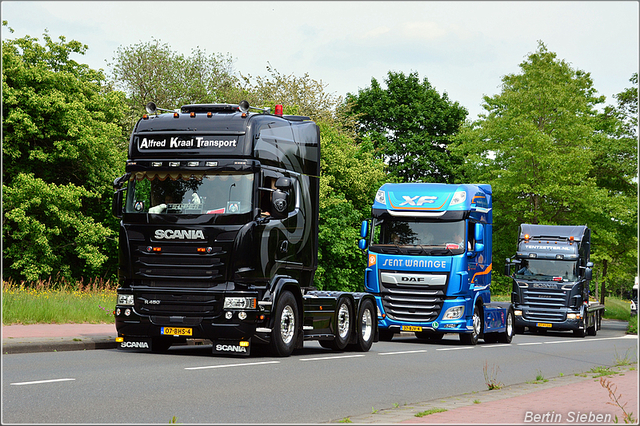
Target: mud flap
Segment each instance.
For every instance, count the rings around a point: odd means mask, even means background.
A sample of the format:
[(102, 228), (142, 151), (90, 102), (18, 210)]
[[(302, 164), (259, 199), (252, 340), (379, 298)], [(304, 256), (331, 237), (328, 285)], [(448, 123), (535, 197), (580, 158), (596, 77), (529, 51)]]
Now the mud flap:
[(119, 337), (116, 339), (117, 345), (117, 349), (126, 350), (130, 350), (141, 351), (139, 350), (148, 351), (152, 351), (152, 342), (151, 338), (139, 338), (131, 337), (127, 338)]
[(251, 344), (250, 343), (250, 339), (245, 340), (235, 340), (213, 341), (213, 345), (212, 350), (213, 354), (235, 355), (238, 356), (249, 356)]

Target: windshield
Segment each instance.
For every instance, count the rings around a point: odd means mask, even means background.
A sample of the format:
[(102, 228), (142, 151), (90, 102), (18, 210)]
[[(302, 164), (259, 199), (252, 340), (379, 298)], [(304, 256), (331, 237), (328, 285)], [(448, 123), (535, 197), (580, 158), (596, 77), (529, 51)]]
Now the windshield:
[(423, 254), (459, 254), (465, 251), (465, 221), (449, 222), (420, 222), (404, 220), (392, 220), (386, 219), (374, 222), (373, 236), (371, 244), (371, 250), (386, 253), (408, 253), (408, 249), (420, 248)]
[(126, 208), (126, 213), (185, 214), (238, 214), (250, 212), (254, 177), (252, 173), (231, 174), (188, 173), (183, 176), (180, 172), (139, 172), (132, 175), (129, 184)]
[(550, 260), (540, 259), (525, 259), (520, 264), (515, 275), (517, 278), (529, 280), (557, 281), (570, 282), (576, 282), (579, 278), (577, 272), (577, 261)]

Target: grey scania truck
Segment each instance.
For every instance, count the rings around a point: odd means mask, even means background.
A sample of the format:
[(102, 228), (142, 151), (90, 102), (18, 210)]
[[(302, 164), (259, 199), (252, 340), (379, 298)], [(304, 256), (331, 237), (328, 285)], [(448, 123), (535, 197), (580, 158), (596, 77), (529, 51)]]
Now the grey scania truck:
[(277, 105), (273, 114), (267, 109), (252, 108), (245, 100), (239, 104), (196, 104), (183, 106), (178, 110), (161, 110), (151, 103), (131, 134), (125, 175), (114, 180), (113, 215), (120, 219), (118, 285), (115, 318), (119, 348), (165, 351), (172, 345), (183, 344), (189, 339), (211, 342), (214, 353), (248, 355), (253, 345), (266, 345), (276, 356), (288, 356), (306, 340), (318, 340), (322, 346), (336, 350), (350, 349), (368, 351), (377, 337), (375, 299), (367, 293), (316, 291), (312, 285), (318, 261), (320, 142), (319, 127), (307, 117), (282, 114), (282, 105)]
[(520, 224), (516, 255), (506, 261), (505, 274), (513, 278), (512, 302), (515, 310), (515, 324), (517, 333), (523, 333), (526, 326), (533, 333), (548, 330), (572, 330), (575, 336), (583, 337), (587, 334), (595, 336), (601, 324), (601, 320), (605, 309), (603, 305), (589, 298), (593, 264), (590, 260), (591, 238), (591, 231), (586, 225), (579, 226)]

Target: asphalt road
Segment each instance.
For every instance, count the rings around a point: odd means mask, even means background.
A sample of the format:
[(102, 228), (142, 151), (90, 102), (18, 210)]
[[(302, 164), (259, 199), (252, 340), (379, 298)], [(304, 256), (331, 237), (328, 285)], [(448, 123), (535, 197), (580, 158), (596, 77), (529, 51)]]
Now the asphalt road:
[(624, 336), (626, 324), (606, 321), (596, 337), (575, 338), (569, 333), (549, 332), (545, 335), (516, 335), (510, 345), (479, 343), (476, 347), (461, 345), (456, 335), (447, 335), (440, 343), (425, 343), (411, 336), (396, 337), (392, 342), (377, 342), (368, 353), (334, 352), (322, 348), (315, 342), (306, 342), (304, 349), (287, 358), (277, 358), (254, 352), (250, 358), (210, 356), (210, 346), (173, 348), (166, 354), (104, 350), (4, 355), (2, 369), (2, 423), (169, 423), (174, 416), (178, 423), (321, 423), (395, 406), (487, 389), (485, 374), (504, 385), (534, 381), (538, 375), (548, 378), (588, 371), (599, 366), (612, 366), (622, 359), (637, 359), (638, 337)]

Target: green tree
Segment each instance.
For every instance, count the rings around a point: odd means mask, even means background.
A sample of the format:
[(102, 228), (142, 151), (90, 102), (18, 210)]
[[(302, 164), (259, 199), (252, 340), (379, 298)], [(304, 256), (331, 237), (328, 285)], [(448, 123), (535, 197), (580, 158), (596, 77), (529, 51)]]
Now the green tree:
[(324, 290), (363, 291), (365, 261), (363, 254), (357, 246), (361, 221), (370, 216), (373, 199), (378, 188), (387, 178), (384, 164), (373, 157), (371, 144), (356, 144), (352, 135), (348, 131), (326, 122), (319, 122), (321, 133), (321, 148), (322, 152), (320, 194), (319, 253), (319, 265), (315, 280), (317, 287)]
[[(486, 114), (480, 115), (479, 120), (466, 126), (457, 139), (455, 153), (466, 159), (459, 170), (460, 179), (492, 184), (494, 200), (494, 263), (514, 254), (519, 223), (564, 224), (586, 224), (592, 228), (592, 247), (597, 259), (598, 253), (605, 252), (615, 238), (615, 232), (610, 225), (613, 220), (628, 220), (625, 211), (635, 208), (611, 197), (609, 190), (598, 185), (598, 176), (594, 172), (601, 143), (607, 140), (600, 128), (602, 118), (595, 107), (604, 102), (604, 96), (598, 96), (589, 73), (573, 68), (566, 61), (557, 59), (556, 54), (547, 50), (543, 42), (539, 42), (537, 51), (531, 54), (520, 65), (521, 73), (503, 76), (501, 93), (492, 97), (484, 96)], [(510, 286), (501, 276), (495, 278), (505, 286), (507, 291)]]
[(594, 160), (590, 176), (596, 180), (598, 186), (606, 190), (608, 195), (607, 214), (599, 218), (601, 223), (600, 242), (606, 249), (597, 251), (594, 257), (596, 264), (596, 284), (600, 284), (600, 298), (603, 302), (608, 289), (622, 296), (625, 291), (630, 291), (637, 273), (637, 256), (638, 252), (637, 241), (637, 151), (638, 103), (638, 74), (634, 73), (630, 79), (633, 86), (614, 96), (617, 101), (617, 105), (605, 107), (603, 112), (598, 116), (597, 127), (597, 142), (594, 147)]
[(129, 133), (137, 120), (145, 111), (145, 107), (148, 102), (154, 102), (159, 108), (174, 109), (190, 103), (215, 103), (238, 102), (242, 96), (239, 79), (235, 74), (232, 57), (221, 53), (209, 54), (197, 47), (193, 49), (189, 57), (173, 51), (168, 43), (163, 43), (159, 40), (154, 40), (117, 48), (115, 56), (109, 66), (112, 70), (111, 79), (113, 85), (126, 93), (128, 104), (131, 110), (127, 129)]
[(468, 113), (466, 109), (455, 102), (450, 101), (446, 92), (440, 95), (425, 77), (421, 83), (416, 72), (406, 76), (401, 72), (397, 73), (389, 71), (385, 81), (387, 88), (383, 89), (376, 79), (372, 78), (371, 87), (359, 90), (357, 95), (347, 94), (345, 102), (351, 106), (351, 112), (357, 116), (358, 125), (357, 130), (360, 138), (368, 137), (372, 140), (377, 157), (385, 160), (389, 166), (389, 172), (399, 180), (452, 183), (454, 179), (454, 165), (460, 161), (451, 155), (449, 146)]
[(30, 36), (2, 41), (3, 166), (3, 274), (13, 279), (32, 281), (58, 275), (68, 278), (107, 276), (115, 272), (116, 224), (110, 214), (113, 177), (120, 173), (126, 157), (126, 142), (122, 136), (121, 124), (126, 110), (123, 94), (112, 90), (106, 85), (103, 73), (71, 59), (72, 55), (85, 53), (88, 47), (77, 41), (67, 41), (62, 35), (56, 43), (45, 31), (43, 45)]
[(273, 113), (275, 104), (282, 104), (292, 114), (308, 116), (315, 121), (333, 121), (337, 119), (336, 108), (343, 100), (339, 97), (326, 92), (327, 85), (320, 80), (315, 80), (305, 73), (301, 78), (293, 74), (287, 75), (279, 72), (269, 64), (265, 67), (270, 75), (253, 77), (250, 75), (242, 76), (244, 94), (251, 105), (259, 107), (270, 107)]

